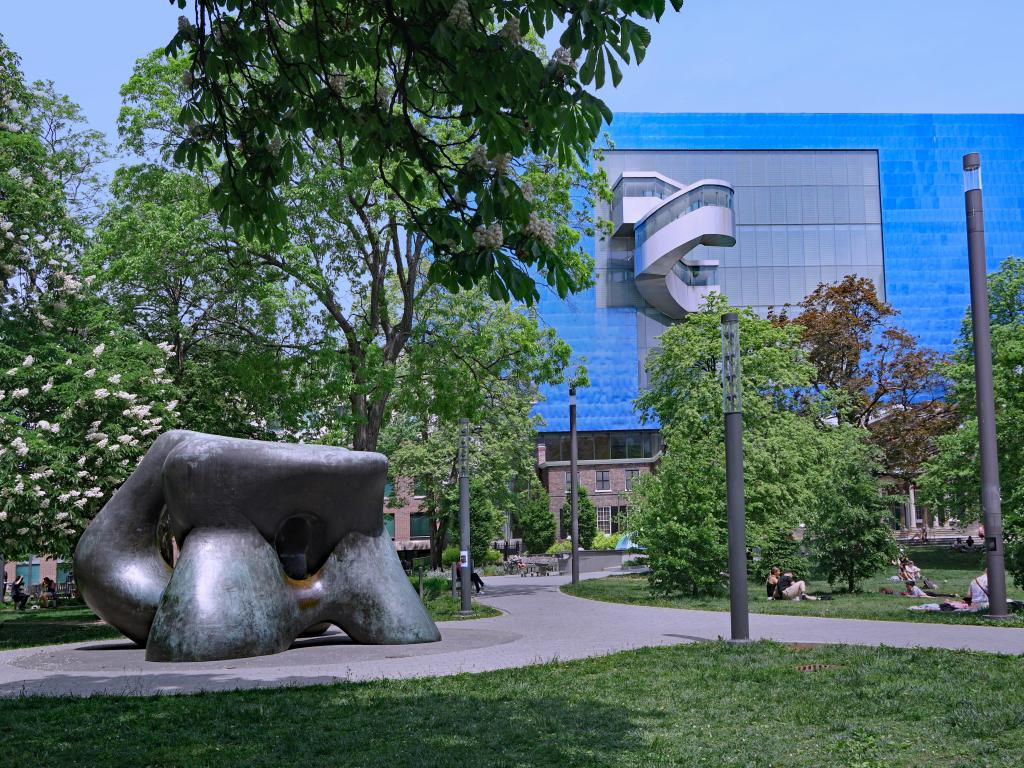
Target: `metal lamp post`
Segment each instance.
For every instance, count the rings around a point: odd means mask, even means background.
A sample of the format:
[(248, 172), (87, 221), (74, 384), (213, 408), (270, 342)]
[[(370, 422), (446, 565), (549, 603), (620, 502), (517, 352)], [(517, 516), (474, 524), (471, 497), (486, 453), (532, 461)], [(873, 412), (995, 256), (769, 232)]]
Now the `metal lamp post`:
[(576, 420), (576, 386), (571, 386), (569, 392), (570, 451), (570, 512), (571, 516), (570, 533), (572, 551), (571, 556), (571, 582), (576, 585), (579, 581), (579, 553), (578, 488), (578, 454)]
[(721, 317), (723, 405), (725, 425), (729, 575), (730, 597), (731, 643), (749, 643), (748, 594), (745, 531), (745, 516), (742, 431), (742, 393), (740, 373), (739, 319), (737, 313), (726, 313)]
[(468, 419), (463, 418), (459, 420), (459, 504), (461, 599), (460, 615), (472, 615), (471, 594), (471, 573), (472, 565), (470, 553), (470, 544), (469, 471), (469, 424)]
[(989, 616), (995, 618), (1007, 618), (1005, 572), (995, 415), (989, 306), (988, 302), (980, 153), (971, 153), (963, 156), (963, 163), (966, 212), (975, 376), (981, 471), (981, 500), (985, 530), (985, 544), (988, 576)]

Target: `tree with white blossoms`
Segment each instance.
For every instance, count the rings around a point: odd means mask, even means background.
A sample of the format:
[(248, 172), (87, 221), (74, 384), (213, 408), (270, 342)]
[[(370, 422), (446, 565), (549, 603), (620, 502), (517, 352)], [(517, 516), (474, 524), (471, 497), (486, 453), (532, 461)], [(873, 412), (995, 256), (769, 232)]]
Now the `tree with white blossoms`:
[(88, 203), (98, 145), (92, 132), (80, 130), (77, 108), (45, 85), (27, 86), (20, 71), (18, 57), (0, 40), (0, 267), (0, 553), (7, 558), (31, 554), (69, 556), (86, 523), (132, 471), (156, 435), (173, 422), (176, 405), (171, 382), (163, 373), (166, 350), (145, 342), (113, 320), (107, 305), (92, 293), (92, 276), (82, 276), (79, 263), (90, 213)]

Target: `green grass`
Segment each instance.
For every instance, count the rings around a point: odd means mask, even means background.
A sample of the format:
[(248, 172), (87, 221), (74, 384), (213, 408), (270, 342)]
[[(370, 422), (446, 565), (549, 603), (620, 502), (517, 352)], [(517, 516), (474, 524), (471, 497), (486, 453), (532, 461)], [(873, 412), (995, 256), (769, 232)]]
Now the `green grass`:
[[(21, 648), (64, 643), (77, 643), (120, 638), (124, 638), (121, 633), (98, 618), (88, 607), (81, 603), (63, 606), (53, 609), (28, 610), (15, 612), (8, 602), (0, 611), (0, 651)], [(500, 615), (500, 611), (479, 603), (473, 602), (473, 614), (469, 616), (460, 616), (460, 600), (451, 598), (450, 593), (426, 590), (425, 604), (434, 621), (449, 621), (484, 618)]]
[(7, 603), (0, 612), (0, 650), (5, 650), (51, 644), (93, 641), (123, 637), (118, 631), (101, 621), (83, 604), (64, 605), (51, 609), (16, 611)]
[[(835, 592), (831, 601), (767, 601), (763, 581), (751, 581), (748, 588), (750, 612), (758, 613), (883, 620), (963, 624), (984, 624), (1019, 628), (1024, 626), (1024, 614), (1018, 613), (1009, 620), (993, 623), (981, 614), (926, 613), (906, 610), (911, 605), (932, 602), (942, 602), (945, 598), (914, 599), (880, 593), (879, 589), (885, 586), (899, 592), (903, 585), (887, 580), (895, 571), (894, 567), (884, 573), (863, 582), (859, 593)], [(574, 596), (611, 602), (703, 610), (729, 611), (728, 595), (699, 597), (685, 596), (662, 597), (651, 595), (645, 575), (589, 580), (562, 587), (563, 591)], [(940, 593), (965, 594), (971, 579), (984, 569), (984, 554), (952, 552), (948, 547), (922, 547), (910, 550), (909, 554), (925, 575), (935, 582)], [(831, 592), (828, 582), (815, 579), (813, 574), (807, 585), (811, 594)], [(1024, 592), (1008, 584), (1008, 596), (1024, 600)]]
[(501, 611), (478, 602), (472, 602), (473, 615), (467, 616), (460, 615), (461, 601), (458, 597), (452, 598), (449, 593), (432, 597), (425, 597), (424, 601), (434, 621), (450, 621), (470, 619), (487, 618), (501, 615)]
[(492, 768), (573, 766), (577, 768), (649, 768), (656, 766), (839, 768), (1019, 766), (1024, 738), (1024, 695), (1019, 658), (965, 652), (828, 647), (799, 650), (769, 642), (734, 648), (723, 643), (699, 643), (668, 648), (637, 650), (588, 660), (453, 677), (153, 698), (19, 699), (4, 702), (0, 730), (6, 762), (12, 765), (93, 766), (296, 766), (327, 765), (393, 768)]

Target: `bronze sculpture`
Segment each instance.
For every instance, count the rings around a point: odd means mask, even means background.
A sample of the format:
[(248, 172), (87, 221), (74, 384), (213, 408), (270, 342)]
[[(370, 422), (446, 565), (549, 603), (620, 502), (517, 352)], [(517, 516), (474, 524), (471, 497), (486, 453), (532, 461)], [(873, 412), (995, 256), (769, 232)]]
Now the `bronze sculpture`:
[[(75, 551), (75, 571), (83, 598), (97, 614), (146, 649), (147, 661), (209, 661), (275, 653), (286, 650), (299, 635), (318, 634), (334, 623), (358, 643), (397, 644), (438, 641), (441, 636), (405, 574), (383, 523), (382, 507), (387, 461), (384, 455), (325, 446), (262, 442), (174, 430), (158, 437), (137, 468), (86, 529)], [(181, 550), (173, 568), (160, 553), (157, 531), (163, 513)]]

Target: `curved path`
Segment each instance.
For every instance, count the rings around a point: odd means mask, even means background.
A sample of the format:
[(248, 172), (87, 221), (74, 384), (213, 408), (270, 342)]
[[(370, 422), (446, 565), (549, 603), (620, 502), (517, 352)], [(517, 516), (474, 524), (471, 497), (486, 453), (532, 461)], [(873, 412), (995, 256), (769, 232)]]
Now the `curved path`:
[[(297, 642), (292, 649), (278, 655), (219, 662), (173, 664), (145, 662), (143, 651), (127, 641), (105, 641), (0, 652), (0, 697), (23, 695), (154, 694), (318, 684), (349, 680), (420, 677), (484, 671), (600, 655), (637, 647), (670, 645), (729, 636), (728, 613), (623, 605), (573, 598), (558, 591), (567, 576), (537, 578), (495, 577), (488, 579), (488, 593), (481, 600), (503, 611), (500, 617), (439, 624), (443, 639), (440, 643), (400, 646), (370, 646), (351, 644), (342, 633)], [(751, 614), (751, 636), (787, 642), (933, 647), (1024, 654), (1024, 629), (816, 618)]]

